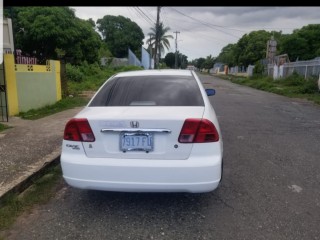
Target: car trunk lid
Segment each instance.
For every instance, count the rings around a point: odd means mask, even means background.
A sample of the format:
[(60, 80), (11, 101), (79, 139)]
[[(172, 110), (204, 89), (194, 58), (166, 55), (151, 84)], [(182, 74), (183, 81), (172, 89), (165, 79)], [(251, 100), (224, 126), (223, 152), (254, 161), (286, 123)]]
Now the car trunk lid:
[(101, 158), (158, 159), (187, 159), (192, 149), (193, 143), (179, 143), (178, 140), (185, 119), (190, 118), (202, 118), (204, 111), (204, 106), (186, 107), (166, 107), (142, 106), (136, 107), (131, 106), (127, 107), (86, 107), (81, 113), (77, 115), (77, 118), (87, 118), (94, 134), (95, 138), (95, 142), (83, 142), (83, 144), (87, 157)]

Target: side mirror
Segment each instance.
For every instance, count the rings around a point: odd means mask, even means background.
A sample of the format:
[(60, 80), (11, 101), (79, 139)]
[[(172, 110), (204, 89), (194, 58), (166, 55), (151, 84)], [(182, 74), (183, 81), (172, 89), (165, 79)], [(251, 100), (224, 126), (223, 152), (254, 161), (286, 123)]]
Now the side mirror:
[(205, 90), (207, 94), (207, 96), (211, 96), (215, 95), (216, 92), (215, 89), (205, 89)]

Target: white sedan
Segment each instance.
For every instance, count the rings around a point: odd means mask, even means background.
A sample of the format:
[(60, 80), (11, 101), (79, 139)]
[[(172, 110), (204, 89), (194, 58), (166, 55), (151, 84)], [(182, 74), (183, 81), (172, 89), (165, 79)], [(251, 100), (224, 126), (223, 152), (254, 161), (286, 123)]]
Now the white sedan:
[(223, 143), (217, 117), (208, 97), (215, 94), (214, 89), (204, 89), (197, 75), (191, 70), (142, 70), (137, 71), (118, 73), (107, 80), (101, 87), (85, 108), (66, 124), (62, 146), (61, 163), (64, 179), (70, 186), (83, 189), (130, 192), (210, 192), (218, 187), (222, 177), (223, 161)]

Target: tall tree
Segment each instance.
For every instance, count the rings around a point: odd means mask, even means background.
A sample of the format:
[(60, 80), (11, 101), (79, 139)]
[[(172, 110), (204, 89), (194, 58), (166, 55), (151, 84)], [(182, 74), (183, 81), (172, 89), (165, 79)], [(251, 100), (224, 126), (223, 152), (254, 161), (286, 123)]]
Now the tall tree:
[(175, 62), (175, 53), (171, 52), (167, 53), (164, 59), (164, 61), (168, 67), (173, 68), (174, 68)]
[(115, 16), (107, 15), (102, 18), (97, 20), (97, 28), (101, 33), (105, 42), (113, 55), (113, 56), (121, 58), (123, 57), (127, 57), (128, 53), (128, 48), (129, 48), (138, 55), (141, 54), (141, 47), (143, 44), (144, 35), (142, 29), (134, 22), (129, 19), (122, 16)]
[(248, 34), (243, 35), (239, 40), (236, 45), (236, 46), (233, 50), (234, 55), (235, 59), (235, 64), (242, 66), (248, 66), (249, 64), (253, 64), (257, 61), (266, 57), (266, 54), (267, 42), (270, 38), (272, 34), (272, 33), (268, 32), (264, 30), (261, 30), (257, 31), (253, 31)]
[[(170, 52), (168, 53), (167, 53), (164, 59), (164, 61), (168, 67), (173, 68), (175, 68), (175, 53), (171, 52)], [(187, 67), (188, 61), (187, 56), (179, 52), (178, 53), (178, 68), (185, 69)]]
[(77, 26), (77, 28), (79, 32), (79, 38), (81, 38), (76, 41), (75, 47), (77, 47), (77, 49), (75, 48), (71, 48), (70, 51), (71, 56), (77, 54), (75, 53), (80, 53), (80, 56), (77, 58), (82, 61), (85, 60), (89, 63), (97, 62), (99, 54), (99, 49), (100, 49), (103, 42), (102, 41), (100, 36), (94, 29), (91, 22), (90, 22), (86, 20), (78, 19), (76, 20)]
[(203, 65), (206, 59), (201, 57), (202, 58), (199, 58), (194, 60), (195, 64), (195, 68), (196, 67), (199, 69), (201, 69), (205, 67)]
[(15, 36), (15, 47), (22, 50), (23, 53), (34, 54), (39, 58), (52, 59), (57, 59), (57, 53), (64, 53), (66, 57), (72, 57), (77, 62), (85, 60), (91, 63), (98, 60), (98, 49), (100, 48), (101, 40), (99, 34), (95, 32), (90, 23), (76, 17), (74, 11), (68, 7), (16, 7), (18, 8), (13, 8), (8, 11), (9, 17), (12, 13)]
[(292, 34), (285, 35), (279, 45), (281, 53), (287, 53), (291, 61), (295, 61), (296, 59), (303, 60), (309, 60), (314, 58), (320, 55), (320, 24), (310, 24), (299, 29), (295, 30)]
[[(173, 39), (173, 37), (172, 35), (168, 35), (167, 32), (170, 31), (170, 27), (164, 27), (163, 23), (161, 22), (157, 27), (156, 25), (150, 29), (153, 31), (148, 34), (151, 36), (149, 40), (148, 39), (149, 46), (151, 43), (151, 46), (155, 46), (156, 40), (156, 36), (160, 36), (159, 37), (160, 41), (158, 53), (159, 53), (159, 60), (161, 57), (161, 53), (164, 53), (165, 49), (169, 50), (170, 46), (170, 44), (169, 39)], [(158, 35), (157, 34), (158, 32)]]
[(213, 68), (215, 58), (210, 54), (211, 55), (207, 56), (202, 66), (204, 68), (209, 69)]
[(222, 48), (222, 49), (219, 55), (216, 60), (217, 62), (221, 62), (226, 64), (232, 67), (233, 66), (235, 65), (234, 48), (235, 50), (236, 44), (229, 44)]
[(188, 57), (185, 55), (179, 52), (178, 53), (178, 67), (182, 69), (186, 69), (188, 64)]

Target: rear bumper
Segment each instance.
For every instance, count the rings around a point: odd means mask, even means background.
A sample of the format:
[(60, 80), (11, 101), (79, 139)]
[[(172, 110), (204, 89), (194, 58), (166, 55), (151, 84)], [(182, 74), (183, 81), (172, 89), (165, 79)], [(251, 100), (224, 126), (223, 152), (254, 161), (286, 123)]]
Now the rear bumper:
[(78, 155), (62, 153), (61, 158), (61, 163), (64, 179), (70, 186), (83, 189), (101, 190), (108, 191), (135, 192), (208, 192), (212, 191), (218, 187), (221, 177), (222, 156), (210, 156), (206, 157), (202, 156), (201, 159), (191, 158), (184, 160), (163, 160), (141, 159), (123, 159), (101, 158), (88, 158), (84, 155)]

